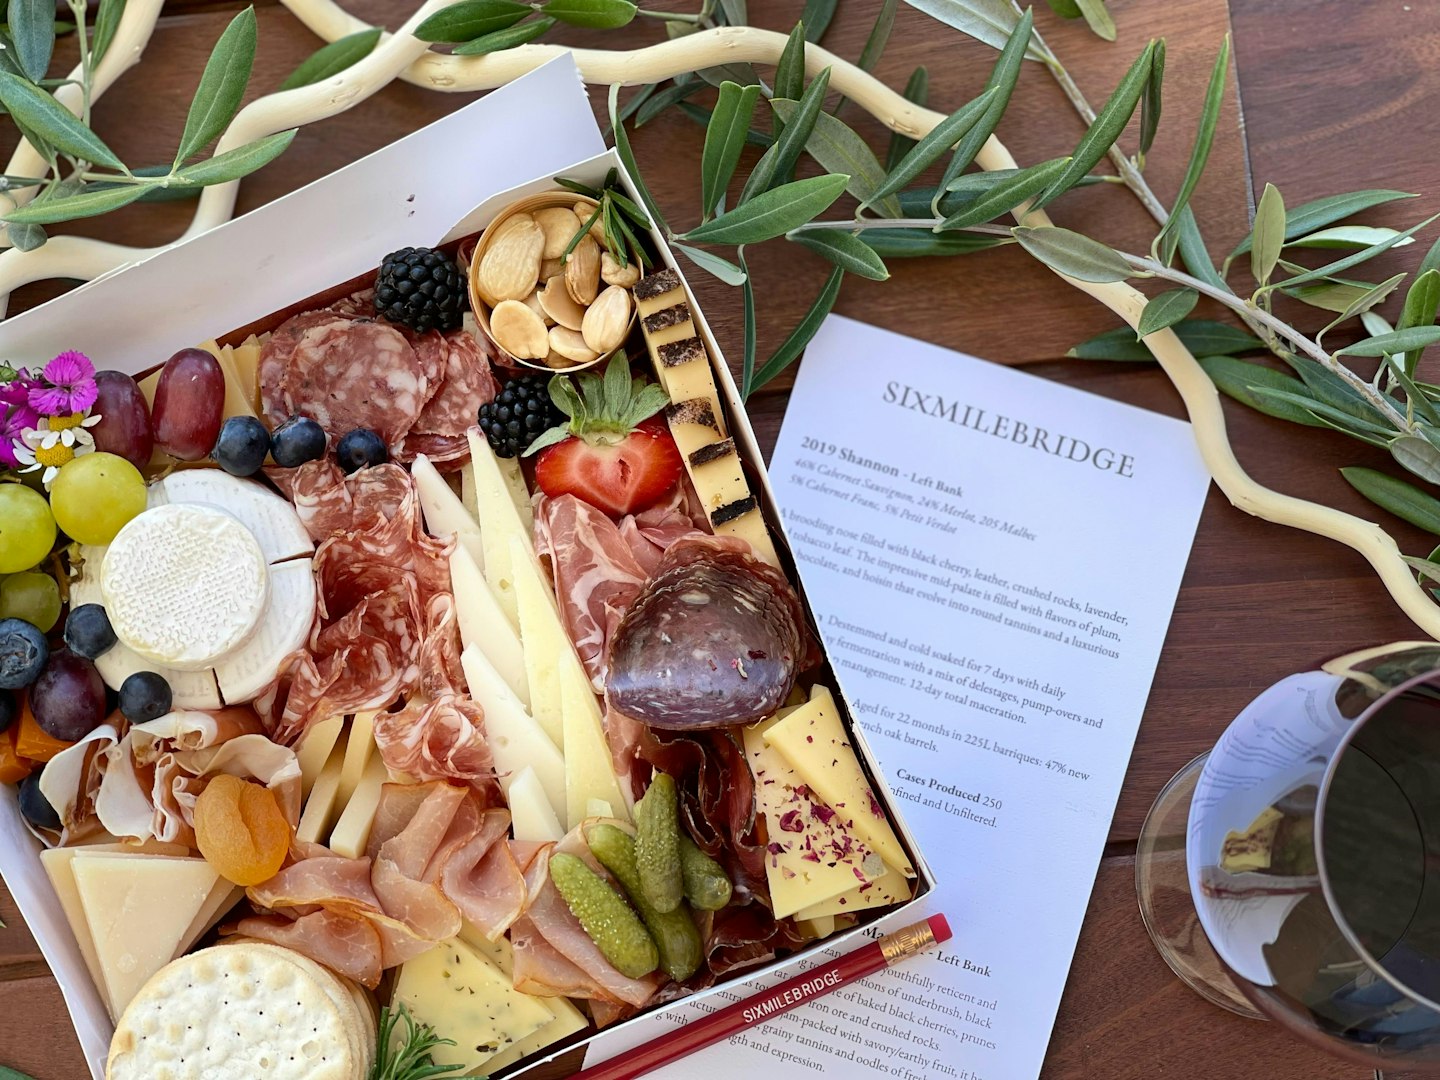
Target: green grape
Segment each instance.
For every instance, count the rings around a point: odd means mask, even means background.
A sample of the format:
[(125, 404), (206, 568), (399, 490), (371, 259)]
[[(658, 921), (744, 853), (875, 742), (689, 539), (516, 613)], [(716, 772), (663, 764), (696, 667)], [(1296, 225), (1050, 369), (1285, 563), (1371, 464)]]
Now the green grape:
[(77, 542), (95, 545), (109, 544), (124, 525), (146, 508), (146, 485), (140, 472), (128, 460), (113, 454), (97, 451), (76, 458), (62, 467), (51, 486), (51, 506), (60, 529)]
[(19, 618), (34, 625), (43, 633), (48, 633), (58, 620), (61, 609), (60, 590), (54, 578), (44, 572), (32, 571), (9, 576), (0, 582), (0, 618)]
[(48, 555), (56, 539), (56, 521), (44, 496), (20, 484), (0, 482), (0, 573), (15, 573), (30, 569)]

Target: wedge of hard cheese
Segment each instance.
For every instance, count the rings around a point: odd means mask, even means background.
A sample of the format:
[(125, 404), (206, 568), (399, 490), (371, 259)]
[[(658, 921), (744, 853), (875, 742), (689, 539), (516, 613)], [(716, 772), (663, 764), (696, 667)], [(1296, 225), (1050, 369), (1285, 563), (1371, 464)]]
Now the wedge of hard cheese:
[(693, 485), (717, 534), (736, 535), (748, 541), (758, 556), (778, 566), (778, 560), (757, 499), (751, 489), (733, 439), (729, 438), (710, 360), (703, 341), (698, 336), (687, 297), (677, 271), (667, 268), (639, 280), (634, 290), (643, 332), (656, 376), (672, 400), (666, 416)]

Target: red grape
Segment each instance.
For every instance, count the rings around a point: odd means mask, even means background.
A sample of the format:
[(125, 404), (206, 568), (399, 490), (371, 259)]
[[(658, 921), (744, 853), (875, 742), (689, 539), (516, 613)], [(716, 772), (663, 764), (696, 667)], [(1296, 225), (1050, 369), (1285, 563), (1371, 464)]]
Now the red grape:
[(98, 450), (116, 454), (142, 470), (146, 468), (152, 456), (154, 440), (149, 410), (143, 394), (134, 379), (120, 371), (107, 370), (96, 373), (98, 396), (92, 412), (100, 415), (101, 421), (90, 430)]
[(167, 361), (158, 380), (152, 413), (155, 441), (161, 450), (182, 461), (197, 461), (209, 455), (215, 443), (223, 418), (225, 383), (223, 371), (215, 358), (204, 350), (189, 348), (179, 351)]
[(42, 672), (30, 690), (29, 705), (37, 723), (49, 736), (72, 743), (82, 738), (102, 722), (106, 714), (106, 687), (94, 664), (67, 649), (60, 649), (51, 653)]

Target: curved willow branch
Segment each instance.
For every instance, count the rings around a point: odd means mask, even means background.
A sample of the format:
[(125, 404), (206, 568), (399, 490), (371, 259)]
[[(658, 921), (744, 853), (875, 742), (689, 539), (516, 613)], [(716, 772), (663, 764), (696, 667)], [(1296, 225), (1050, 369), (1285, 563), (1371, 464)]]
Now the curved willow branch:
[[(500, 87), (566, 52), (572, 54), (586, 82), (633, 84), (654, 82), (703, 67), (736, 62), (776, 63), (786, 42), (785, 34), (748, 27), (718, 28), (632, 51), (583, 50), (534, 44), (487, 56), (457, 57), (432, 53), (408, 31), (448, 0), (428, 0), (395, 35), (386, 37), (368, 58), (325, 82), (259, 99), (242, 110), (220, 141), (221, 151), (268, 134), (339, 113), (368, 97), (396, 78), (441, 91), (475, 91)], [(1353, 548), (1369, 562), (1402, 610), (1425, 632), (1440, 639), (1440, 609), (1414, 580), (1395, 542), (1380, 526), (1341, 511), (1270, 490), (1247, 476), (1229, 443), (1217, 390), (1185, 346), (1170, 329), (1144, 339), (1181, 396), (1191, 420), (1199, 451), (1214, 480), (1234, 506), (1255, 516), (1327, 537)], [(920, 139), (945, 117), (915, 105), (861, 69), (812, 44), (806, 51), (806, 70), (812, 74), (830, 66), (832, 88), (865, 109), (892, 130)], [(286, 6), (320, 36), (330, 41), (368, 26), (328, 0), (284, 0)], [(1147, 298), (1127, 283), (1094, 284), (1056, 275), (1110, 308), (1132, 327), (1137, 326)], [(227, 219), (233, 211), (236, 183), (206, 189), (187, 237)], [(1017, 167), (1007, 149), (993, 136), (978, 154), (977, 162), (987, 171)], [(1048, 225), (1050, 219), (1041, 211), (1025, 214), (1026, 225)], [(0, 269), (0, 288), (8, 287)]]

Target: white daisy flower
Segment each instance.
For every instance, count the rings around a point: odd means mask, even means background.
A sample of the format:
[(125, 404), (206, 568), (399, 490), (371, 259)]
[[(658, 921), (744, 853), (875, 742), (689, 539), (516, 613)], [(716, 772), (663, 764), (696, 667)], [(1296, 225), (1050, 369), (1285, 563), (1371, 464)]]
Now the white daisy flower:
[(19, 471), (28, 473), (43, 469), (42, 482), (47, 492), (63, 466), (76, 458), (95, 449), (93, 436), (87, 429), (100, 421), (100, 415), (86, 417), (76, 413), (60, 417), (46, 417), (41, 419), (39, 427), (26, 429), (14, 445), (15, 456), (22, 467)]

